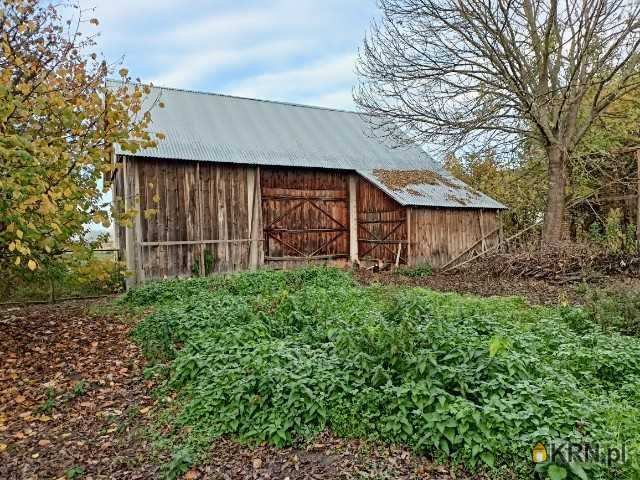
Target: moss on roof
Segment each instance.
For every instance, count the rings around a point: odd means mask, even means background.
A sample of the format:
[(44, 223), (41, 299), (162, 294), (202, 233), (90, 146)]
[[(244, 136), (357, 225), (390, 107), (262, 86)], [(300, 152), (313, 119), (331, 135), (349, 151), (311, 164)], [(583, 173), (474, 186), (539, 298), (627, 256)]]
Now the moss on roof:
[(382, 183), (387, 187), (396, 191), (405, 189), (408, 185), (416, 185), (425, 184), (437, 186), (441, 185), (456, 189), (460, 189), (461, 185), (457, 184), (436, 172), (429, 170), (391, 170), (377, 169), (372, 172), (378, 179)]

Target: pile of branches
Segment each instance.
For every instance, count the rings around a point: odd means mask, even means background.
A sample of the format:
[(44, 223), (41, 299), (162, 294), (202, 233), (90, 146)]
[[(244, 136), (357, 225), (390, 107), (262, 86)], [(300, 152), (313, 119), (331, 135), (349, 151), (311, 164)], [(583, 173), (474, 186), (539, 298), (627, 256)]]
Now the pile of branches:
[(532, 249), (521, 250), (509, 253), (496, 253), (480, 259), (470, 265), (475, 274), (501, 276), (509, 276), (542, 280), (554, 283), (560, 284), (593, 280), (611, 275), (624, 275), (636, 277), (640, 277), (640, 256), (624, 253), (613, 254), (603, 249), (586, 244), (566, 243), (561, 243)]

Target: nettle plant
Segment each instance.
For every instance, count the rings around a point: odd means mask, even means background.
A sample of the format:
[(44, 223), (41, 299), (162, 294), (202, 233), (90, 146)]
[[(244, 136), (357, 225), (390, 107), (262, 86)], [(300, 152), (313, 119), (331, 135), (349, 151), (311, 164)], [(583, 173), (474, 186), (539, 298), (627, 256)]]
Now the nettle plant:
[[(168, 365), (166, 381), (160, 391), (177, 396), (163, 418), (178, 453), (196, 461), (213, 439), (226, 435), (248, 443), (266, 442), (278, 446), (302, 442), (328, 428), (339, 436), (364, 438), (406, 445), (443, 461), (465, 464), (467, 470), (481, 470), (493, 478), (529, 477), (534, 473), (530, 450), (537, 442), (555, 438), (574, 443), (597, 443), (602, 445), (637, 444), (640, 439), (637, 417), (640, 413), (640, 339), (604, 333), (581, 309), (565, 307), (531, 307), (518, 298), (485, 299), (438, 293), (420, 288), (359, 287), (347, 272), (313, 267), (289, 272), (260, 272), (205, 279), (153, 283), (127, 293), (121, 302), (127, 307), (155, 307), (133, 334), (151, 360)], [(632, 468), (627, 464), (593, 465), (576, 470), (564, 465), (537, 467), (553, 479), (588, 472), (590, 477), (615, 478)]]

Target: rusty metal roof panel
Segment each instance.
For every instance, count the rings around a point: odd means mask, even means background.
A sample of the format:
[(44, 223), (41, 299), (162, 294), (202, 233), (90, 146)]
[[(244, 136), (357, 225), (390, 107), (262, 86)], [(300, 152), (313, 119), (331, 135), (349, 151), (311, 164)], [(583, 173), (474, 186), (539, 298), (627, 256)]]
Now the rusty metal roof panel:
[(358, 173), (382, 190), (402, 205), (411, 206), (463, 208), (507, 209), (507, 207), (488, 196), (471, 188), (440, 167), (435, 171), (440, 178), (428, 183), (424, 182), (409, 183), (401, 186), (390, 186), (384, 183), (377, 171), (371, 171), (357, 170)]
[[(153, 107), (151, 114), (152, 118), (151, 131), (163, 133), (166, 138), (160, 141), (156, 148), (142, 150), (132, 155), (116, 146), (116, 153), (131, 156), (275, 166), (308, 167), (351, 170), (357, 170), (403, 204), (433, 206), (456, 206), (446, 199), (447, 192), (434, 188), (424, 188), (424, 196), (398, 191), (390, 192), (388, 188), (372, 179), (368, 173), (376, 169), (401, 170), (442, 170), (441, 166), (417, 145), (403, 146), (394, 145), (377, 137), (364, 116), (355, 112), (192, 91), (153, 87), (146, 100), (147, 107), (160, 100), (165, 104), (164, 108)], [(469, 198), (468, 208), (504, 208), (487, 197), (482, 195), (486, 200)]]

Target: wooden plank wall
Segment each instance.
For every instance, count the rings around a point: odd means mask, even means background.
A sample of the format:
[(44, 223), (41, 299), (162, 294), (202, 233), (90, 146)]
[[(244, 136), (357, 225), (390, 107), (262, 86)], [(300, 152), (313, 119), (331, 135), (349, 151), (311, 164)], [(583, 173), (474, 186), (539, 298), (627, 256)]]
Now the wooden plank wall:
[[(243, 270), (249, 269), (250, 235), (248, 176), (255, 171), (255, 167), (250, 167), (200, 162), (175, 161), (159, 159), (135, 160), (139, 190), (139, 196), (141, 237), (142, 273), (144, 279), (156, 279), (187, 276)], [(147, 245), (154, 242), (161, 242), (165, 245)], [(201, 239), (208, 243), (200, 244)]]
[(436, 268), (443, 266), (471, 247), (476, 246), (468, 255), (475, 251), (480, 252), (482, 248), (482, 236), (492, 234), (485, 240), (485, 248), (489, 248), (497, 244), (499, 236), (497, 231), (498, 225), (497, 213), (495, 210), (459, 208), (419, 208), (411, 207), (409, 213), (411, 264), (427, 263)]
[(287, 268), (306, 262), (319, 263), (344, 262), (349, 257), (348, 206), (348, 174), (328, 170), (261, 167), (261, 189), (263, 224), (264, 253), (265, 263), (271, 266)]
[(406, 209), (381, 190), (360, 176), (357, 187), (358, 247), (360, 260), (381, 260), (386, 263), (395, 263), (398, 245), (401, 244), (401, 263), (407, 263), (407, 238)]
[[(246, 270), (265, 264), (274, 267), (288, 268), (305, 263), (322, 263), (343, 264), (349, 261), (349, 173), (328, 170), (261, 167), (154, 159), (129, 159), (125, 161), (113, 180), (114, 206), (120, 198), (131, 208), (138, 208), (141, 212), (131, 228), (119, 228), (116, 237), (129, 269), (135, 273), (133, 282), (147, 280)], [(497, 212), (492, 210), (403, 207), (365, 179), (358, 177), (356, 188), (359, 260), (381, 260), (386, 263), (395, 263), (398, 245), (401, 245), (401, 263), (417, 264), (426, 262), (438, 269), (474, 246), (460, 261), (483, 248), (481, 236), (491, 234), (483, 243), (486, 249), (498, 243)]]

